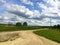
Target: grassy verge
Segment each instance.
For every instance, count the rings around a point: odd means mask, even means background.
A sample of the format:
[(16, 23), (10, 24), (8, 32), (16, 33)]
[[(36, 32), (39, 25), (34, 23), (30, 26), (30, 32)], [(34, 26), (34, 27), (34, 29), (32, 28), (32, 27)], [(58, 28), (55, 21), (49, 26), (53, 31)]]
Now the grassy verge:
[(60, 43), (60, 33), (59, 29), (55, 30), (43, 30), (35, 31), (34, 33), (40, 36), (42, 36), (46, 38), (50, 39), (59, 43)]
[(15, 31), (26, 30), (32, 30), (41, 29), (41, 27), (37, 26), (25, 26), (27, 27), (23, 26), (19, 27), (20, 26), (0, 26), (0, 32), (5, 31)]

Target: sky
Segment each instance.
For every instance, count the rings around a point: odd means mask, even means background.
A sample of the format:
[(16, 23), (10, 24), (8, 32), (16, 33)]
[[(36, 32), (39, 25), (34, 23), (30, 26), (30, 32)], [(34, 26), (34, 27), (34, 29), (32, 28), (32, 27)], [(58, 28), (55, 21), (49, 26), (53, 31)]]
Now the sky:
[(53, 25), (60, 24), (60, 0), (0, 0), (0, 23), (6, 23), (4, 24), (11, 23), (15, 24), (17, 22), (21, 22), (21, 23), (26, 22), (29, 24), (27, 25), (31, 25), (44, 26), (49, 26), (50, 24), (50, 18), (51, 20), (51, 24)]

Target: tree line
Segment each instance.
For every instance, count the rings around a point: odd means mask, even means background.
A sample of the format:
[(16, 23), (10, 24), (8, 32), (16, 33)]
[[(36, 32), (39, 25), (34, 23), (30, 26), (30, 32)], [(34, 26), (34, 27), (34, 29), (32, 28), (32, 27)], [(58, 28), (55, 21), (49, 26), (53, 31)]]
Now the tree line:
[(16, 25), (17, 26), (28, 26), (27, 22), (25, 22), (22, 24), (21, 22), (17, 22)]
[(56, 25), (52, 26), (55, 28), (60, 28), (60, 24), (58, 24)]

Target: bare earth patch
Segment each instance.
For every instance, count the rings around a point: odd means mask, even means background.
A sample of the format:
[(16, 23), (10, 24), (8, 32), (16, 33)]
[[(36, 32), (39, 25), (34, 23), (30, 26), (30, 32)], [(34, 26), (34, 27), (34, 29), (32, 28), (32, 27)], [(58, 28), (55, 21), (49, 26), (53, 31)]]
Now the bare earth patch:
[[(45, 38), (37, 35), (32, 32), (34, 31), (16, 31), (12, 32), (4, 32), (0, 33), (0, 35), (3, 35), (8, 34), (14, 38), (16, 36), (20, 38), (15, 38), (17, 39), (10, 41), (12, 40), (9, 40), (5, 42), (0, 42), (0, 45), (60, 45), (60, 43), (55, 42)], [(12, 36), (13, 35), (15, 36)], [(8, 35), (8, 37), (9, 37), (9, 36)], [(11, 39), (11, 38), (10, 37), (10, 39)], [(1, 40), (1, 39), (0, 38), (0, 40)]]
[(18, 38), (19, 37), (19, 33), (13, 32), (9, 33), (11, 32), (3, 32), (5, 33), (0, 33), (0, 42), (4, 42), (9, 40), (12, 41)]

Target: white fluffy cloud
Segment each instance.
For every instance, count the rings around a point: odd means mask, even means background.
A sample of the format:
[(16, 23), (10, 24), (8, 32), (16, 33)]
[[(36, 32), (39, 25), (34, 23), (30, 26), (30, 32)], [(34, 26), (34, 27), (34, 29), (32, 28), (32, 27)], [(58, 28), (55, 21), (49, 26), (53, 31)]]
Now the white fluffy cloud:
[[(27, 18), (40, 18), (41, 15), (39, 11), (37, 10), (32, 11), (25, 7), (26, 6), (19, 5), (15, 4), (17, 5), (11, 4), (5, 4), (4, 6), (6, 7), (7, 11), (16, 12), (14, 11), (21, 13), (23, 13), (25, 17), (26, 16), (30, 16)], [(32, 24), (33, 23), (33, 25), (39, 25), (39, 22), (38, 24), (39, 21), (36, 21), (32, 19), (26, 19), (21, 16), (23, 15), (19, 15), (18, 21), (21, 22), (27, 21), (28, 23), (30, 21), (32, 23), (29, 23), (29, 25)], [(10, 16), (13, 17), (13, 18), (15, 17), (11, 15), (16, 15), (13, 13), (8, 12), (7, 14), (5, 12), (4, 16), (5, 15), (4, 17), (8, 17), (9, 19)], [(5, 16), (8, 15), (9, 15), (9, 16)], [(32, 22), (32, 21), (33, 21), (33, 22)]]
[[(48, 24), (49, 25), (50, 24), (50, 16), (53, 17), (51, 22), (52, 22), (52, 24), (54, 25), (54, 24), (59, 24), (60, 21), (58, 17), (60, 17), (60, 9), (59, 9), (60, 8), (60, 2), (58, 0), (44, 0), (46, 3), (49, 3), (45, 5), (44, 3), (39, 3), (39, 2), (37, 2), (38, 5), (37, 6), (39, 6), (40, 8), (42, 8), (42, 12), (40, 12), (39, 10), (33, 10), (34, 11), (30, 10), (30, 9), (23, 5), (18, 5), (18, 4), (8, 4), (8, 3), (6, 3), (4, 5), (6, 7), (6, 9), (7, 10), (6, 13), (3, 14), (4, 15), (4, 19), (9, 19), (7, 22), (9, 22), (9, 20), (11, 21), (11, 19), (15, 19), (16, 18), (17, 21), (19, 21), (19, 22), (24, 22), (24, 21), (27, 21), (30, 25), (45, 25), (45, 26)], [(33, 2), (30, 1), (30, 0), (21, 0), (24, 4), (28, 4), (33, 6)], [(4, 0), (0, 0), (1, 2), (4, 2)], [(41, 21), (40, 18), (44, 18)], [(54, 18), (58, 18), (58, 22), (57, 19)], [(39, 20), (36, 20), (38, 18)], [(15, 16), (17, 16), (17, 18)], [(25, 16), (26, 18), (24, 18)], [(44, 17), (44, 16), (46, 16)], [(50, 5), (50, 6), (49, 5)], [(48, 6), (49, 6), (49, 7)], [(4, 22), (5, 22), (5, 21)]]
[[(44, 4), (43, 3), (37, 3), (41, 9), (42, 8), (42, 12), (41, 15), (48, 16), (48, 17), (57, 17), (57, 18), (60, 17), (60, 9), (59, 8), (60, 8), (60, 2), (58, 0), (44, 0), (47, 3), (47, 6)], [(58, 24), (57, 19), (52, 19), (52, 21), (51, 21), (54, 26), (54, 24)], [(46, 20), (46, 22), (49, 22), (48, 19), (50, 19), (50, 18), (44, 18), (44, 20)], [(48, 5), (51, 5), (48, 7)], [(47, 19), (47, 20), (46, 19)], [(60, 21), (60, 20), (59, 21)]]
[[(43, 10), (42, 14), (43, 13), (45, 15), (50, 16), (54, 16), (52, 15), (56, 16), (56, 15), (60, 16), (60, 12), (59, 14), (60, 10), (57, 8), (60, 8), (60, 2), (57, 0), (43, 0), (47, 3), (48, 3), (47, 6), (45, 4), (41, 3), (38, 3), (39, 7), (41, 7)], [(47, 7), (49, 5), (52, 5), (49, 7)]]
[(6, 0), (0, 0), (0, 2), (5, 3), (6, 3)]
[(48, 3), (52, 6), (56, 7), (60, 6), (60, 4), (59, 0), (43, 0)]
[(26, 6), (19, 5), (15, 4), (17, 5), (11, 4), (13, 5), (7, 4), (5, 4), (5, 8), (6, 7), (8, 11), (13, 11), (14, 13), (14, 11), (22, 13), (26, 15), (26, 16), (30, 16), (27, 18), (40, 18), (41, 15), (39, 11), (37, 10), (32, 11), (25, 7)]
[(4, 14), (0, 16), (0, 21), (3, 21), (1, 22), (0, 23), (7, 23), (5, 24), (9, 23), (13, 23), (13, 24), (17, 22), (22, 22), (26, 20), (24, 18), (11, 13), (7, 12), (4, 13)]
[(19, 0), (26, 4), (29, 4), (33, 6), (33, 2), (32, 2), (29, 0)]

